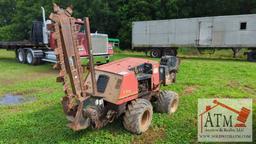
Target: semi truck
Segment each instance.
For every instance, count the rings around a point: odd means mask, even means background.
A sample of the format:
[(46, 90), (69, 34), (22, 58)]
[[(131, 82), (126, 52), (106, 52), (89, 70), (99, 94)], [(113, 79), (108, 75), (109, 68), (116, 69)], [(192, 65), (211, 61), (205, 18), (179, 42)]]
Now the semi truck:
[(256, 14), (250, 14), (248, 15), (218, 16), (212, 17), (203, 17), (195, 18), (179, 19), (161, 20), (143, 21), (139, 21), (133, 22), (132, 31), (132, 48), (136, 50), (150, 51), (150, 55), (153, 57), (160, 57), (163, 55), (177, 55), (177, 49), (186, 47), (189, 48), (197, 48), (200, 50), (209, 49), (213, 50), (218, 49), (233, 49), (234, 58), (241, 48), (247, 48), (249, 52), (246, 52), (248, 61), (256, 61), (256, 40), (255, 42), (256, 34), (255, 32), (256, 28)]
[[(57, 46), (54, 38), (55, 36), (53, 25), (51, 20), (46, 20), (45, 15), (45, 9), (41, 6), (42, 12), (42, 21), (34, 21), (32, 25), (30, 36), (30, 40), (18, 41), (6, 42), (0, 41), (0, 49), (12, 50), (15, 52), (17, 61), (20, 63), (26, 63), (32, 65), (36, 65), (40, 64), (44, 62), (56, 63), (56, 56), (54, 50)], [(111, 45), (109, 45), (108, 40), (108, 35), (106, 34), (95, 33), (91, 33), (93, 53), (94, 56), (104, 57), (107, 63), (109, 61), (109, 57), (113, 54), (113, 50)], [(80, 19), (76, 19), (76, 24), (77, 24), (75, 28), (77, 32), (75, 36), (78, 38), (78, 41), (80, 57), (84, 58), (88, 58), (89, 49), (86, 44), (87, 43), (85, 37), (84, 32), (84, 28), (80, 24), (84, 22)]]

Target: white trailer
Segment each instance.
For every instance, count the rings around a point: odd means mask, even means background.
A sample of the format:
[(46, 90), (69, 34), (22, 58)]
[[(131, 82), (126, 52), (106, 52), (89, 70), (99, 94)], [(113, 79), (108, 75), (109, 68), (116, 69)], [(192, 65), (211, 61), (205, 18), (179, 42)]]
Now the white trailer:
[(235, 56), (239, 49), (244, 48), (248, 48), (253, 51), (248, 53), (248, 60), (256, 60), (255, 55), (256, 57), (256, 14), (251, 14), (249, 15), (220, 16), (212, 17), (191, 18), (183, 19), (160, 20), (150, 21), (141, 21), (133, 22), (132, 35), (132, 45), (133, 49), (151, 51), (151, 57), (158, 57), (169, 54), (173, 55), (177, 55), (177, 48), (182, 47), (189, 47), (204, 48), (219, 49), (232, 48)]

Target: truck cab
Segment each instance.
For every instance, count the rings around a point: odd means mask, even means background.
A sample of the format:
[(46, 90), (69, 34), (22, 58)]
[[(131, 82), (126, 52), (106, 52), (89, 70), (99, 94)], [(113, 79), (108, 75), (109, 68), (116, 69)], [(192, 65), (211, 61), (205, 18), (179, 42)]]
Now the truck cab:
[[(41, 7), (42, 11), (42, 17), (43, 17), (42, 21), (34, 21), (32, 25), (30, 40), (25, 43), (21, 42), (18, 46), (15, 41), (11, 46), (9, 43), (3, 47), (9, 47), (16, 52), (16, 57), (19, 63), (26, 63), (32, 65), (36, 65), (41, 63), (44, 61), (52, 63), (56, 63), (56, 56), (54, 50), (57, 47), (55, 38), (54, 27), (51, 20), (46, 20), (45, 15), (45, 11), (43, 7)], [(99, 33), (91, 33), (92, 48), (93, 52), (92, 53), (94, 56), (106, 58), (104, 59), (108, 63), (110, 56), (114, 54), (112, 45), (109, 44), (108, 39), (108, 35)], [(80, 19), (76, 19), (75, 26), (77, 32), (77, 36), (79, 52), (81, 58), (88, 58), (89, 54), (89, 49), (86, 43), (85, 35), (83, 25), (83, 21)]]

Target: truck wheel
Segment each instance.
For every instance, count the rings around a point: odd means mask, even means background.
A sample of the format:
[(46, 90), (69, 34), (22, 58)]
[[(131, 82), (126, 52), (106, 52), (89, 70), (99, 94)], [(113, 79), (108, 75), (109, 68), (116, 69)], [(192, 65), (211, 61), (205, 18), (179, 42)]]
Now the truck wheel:
[(161, 56), (161, 50), (157, 49), (152, 49), (150, 53), (150, 56), (153, 58), (160, 58)]
[(31, 50), (28, 50), (26, 54), (26, 60), (29, 65), (36, 65), (40, 64), (40, 59), (35, 57), (34, 56)]
[(168, 113), (170, 115), (172, 114), (177, 110), (179, 102), (179, 98), (177, 93), (170, 91), (162, 91), (159, 96), (157, 100), (157, 107), (156, 107), (158, 112), (163, 113)]
[(135, 134), (140, 134), (146, 131), (149, 127), (151, 123), (152, 119), (153, 112), (153, 108), (151, 104), (148, 100), (144, 99), (138, 99), (133, 101), (129, 104), (127, 109), (124, 115), (123, 120), (123, 124), (126, 129), (131, 132)]
[(23, 49), (18, 49), (16, 52), (16, 58), (19, 63), (26, 63), (25, 52)]

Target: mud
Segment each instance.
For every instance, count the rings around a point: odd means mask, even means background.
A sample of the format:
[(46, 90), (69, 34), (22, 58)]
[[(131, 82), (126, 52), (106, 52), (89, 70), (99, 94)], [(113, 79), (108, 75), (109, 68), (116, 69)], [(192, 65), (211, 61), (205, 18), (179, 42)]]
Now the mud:
[(244, 85), (243, 90), (251, 94), (256, 95), (256, 91), (253, 87), (246, 85)]
[(182, 93), (181, 96), (182, 94), (182, 96), (191, 94), (196, 91), (199, 87), (195, 85), (191, 85), (193, 86), (189, 86), (185, 87), (185, 88)]
[(151, 128), (146, 131), (146, 132), (139, 136), (135, 137), (133, 141), (132, 140), (132, 144), (154, 144), (157, 140), (162, 139), (166, 136), (166, 134), (164, 128)]
[(7, 86), (12, 85), (17, 83), (21, 83), (27, 81), (33, 81), (49, 77), (56, 77), (54, 76), (58, 75), (56, 71), (51, 70), (50, 72), (37, 72), (24, 75), (22, 75), (18, 77), (17, 76), (15, 77), (0, 77), (0, 86), (3, 85)]
[(253, 86), (245, 85), (241, 85), (239, 82), (235, 81), (230, 81), (232, 82), (228, 82), (230, 83), (226, 85), (229, 86), (227, 87), (239, 89), (245, 92), (249, 93), (253, 95), (256, 95), (256, 88), (251, 87)]
[(227, 85), (228, 87), (233, 88), (239, 88), (240, 84), (239, 82), (235, 81), (230, 81)]

